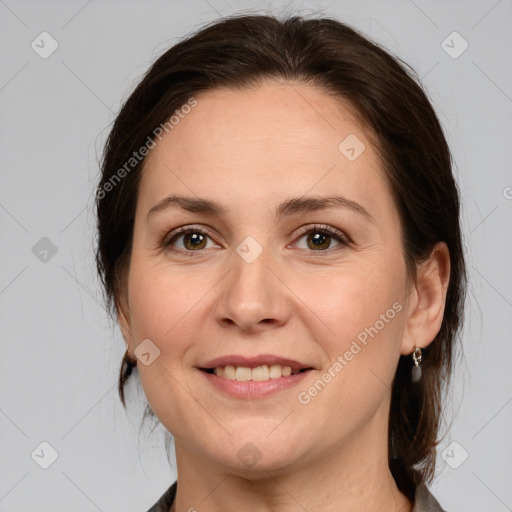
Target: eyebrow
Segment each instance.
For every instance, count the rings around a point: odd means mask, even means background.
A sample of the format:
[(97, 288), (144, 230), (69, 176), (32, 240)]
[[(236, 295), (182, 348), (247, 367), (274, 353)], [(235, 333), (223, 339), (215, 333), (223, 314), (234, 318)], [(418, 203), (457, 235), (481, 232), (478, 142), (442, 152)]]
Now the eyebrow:
[[(313, 196), (292, 198), (281, 203), (277, 208), (275, 221), (277, 222), (285, 216), (290, 216), (294, 214), (311, 212), (336, 207), (347, 208), (363, 216), (370, 221), (375, 221), (368, 211), (361, 204), (342, 196), (337, 195), (328, 197), (318, 196)], [(225, 217), (228, 211), (221, 205), (214, 201), (201, 198), (197, 198), (173, 194), (157, 202), (148, 212), (147, 219), (158, 212), (166, 210), (170, 208), (177, 207), (190, 212), (207, 214), (219, 217)]]

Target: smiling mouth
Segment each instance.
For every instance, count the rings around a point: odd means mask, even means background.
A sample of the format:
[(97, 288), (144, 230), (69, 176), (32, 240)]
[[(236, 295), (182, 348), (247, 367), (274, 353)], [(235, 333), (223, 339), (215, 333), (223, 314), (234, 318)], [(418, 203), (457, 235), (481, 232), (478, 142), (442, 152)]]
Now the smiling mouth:
[(313, 368), (303, 368), (295, 371), (289, 366), (284, 366), (277, 364), (270, 365), (261, 365), (253, 368), (249, 367), (228, 365), (226, 366), (220, 366), (213, 368), (199, 368), (205, 372), (227, 380), (235, 380), (240, 382), (251, 381), (265, 381), (273, 379), (278, 379), (282, 377), (287, 377), (311, 370)]

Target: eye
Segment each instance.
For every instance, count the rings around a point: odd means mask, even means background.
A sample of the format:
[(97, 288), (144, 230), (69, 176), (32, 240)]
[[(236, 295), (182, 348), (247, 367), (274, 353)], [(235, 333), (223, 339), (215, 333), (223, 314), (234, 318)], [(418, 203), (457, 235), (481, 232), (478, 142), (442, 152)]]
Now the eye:
[[(208, 239), (211, 239), (209, 231), (203, 228), (199, 228), (192, 226), (188, 227), (181, 227), (173, 231), (162, 241), (162, 245), (166, 248), (176, 249), (185, 252), (195, 252), (212, 247), (208, 245)], [(181, 239), (181, 242), (176, 245), (177, 241)]]
[[(329, 249), (339, 246), (345, 246), (349, 245), (349, 242), (342, 232), (335, 228), (325, 225), (315, 225), (311, 227), (307, 226), (301, 230), (300, 235), (301, 235), (299, 241), (305, 238), (305, 246), (300, 247), (300, 243), (297, 243), (301, 249), (324, 252)], [(336, 245), (332, 248), (332, 242), (335, 241)]]

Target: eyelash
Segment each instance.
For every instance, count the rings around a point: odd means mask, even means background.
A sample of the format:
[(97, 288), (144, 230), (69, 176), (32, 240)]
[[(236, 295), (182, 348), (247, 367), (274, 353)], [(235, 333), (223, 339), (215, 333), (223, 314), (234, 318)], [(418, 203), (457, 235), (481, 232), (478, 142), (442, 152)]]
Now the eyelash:
[[(189, 257), (193, 257), (197, 253), (204, 252), (201, 250), (193, 251), (173, 248), (171, 244), (182, 235), (190, 233), (199, 233), (207, 236), (213, 239), (213, 233), (205, 227), (187, 226), (189, 227), (181, 227), (162, 237), (160, 244), (165, 250), (170, 250), (174, 252), (179, 252)], [(316, 224), (300, 228), (296, 238), (299, 239), (310, 233), (320, 232), (331, 236), (343, 247), (349, 246), (352, 242), (350, 238), (341, 231), (337, 229), (324, 224)], [(309, 252), (314, 253), (319, 256), (329, 254), (338, 248), (338, 247), (322, 250), (310, 250)]]

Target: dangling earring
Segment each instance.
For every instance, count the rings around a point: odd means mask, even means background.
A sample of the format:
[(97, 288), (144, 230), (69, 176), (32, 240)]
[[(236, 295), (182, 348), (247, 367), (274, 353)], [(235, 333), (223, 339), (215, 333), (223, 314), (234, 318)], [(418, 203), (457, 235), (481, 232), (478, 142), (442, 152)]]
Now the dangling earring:
[(414, 366), (412, 367), (411, 376), (412, 382), (417, 382), (421, 379), (422, 373), (421, 363), (422, 359), (422, 349), (416, 346), (414, 352), (412, 353), (412, 357), (414, 361)]

